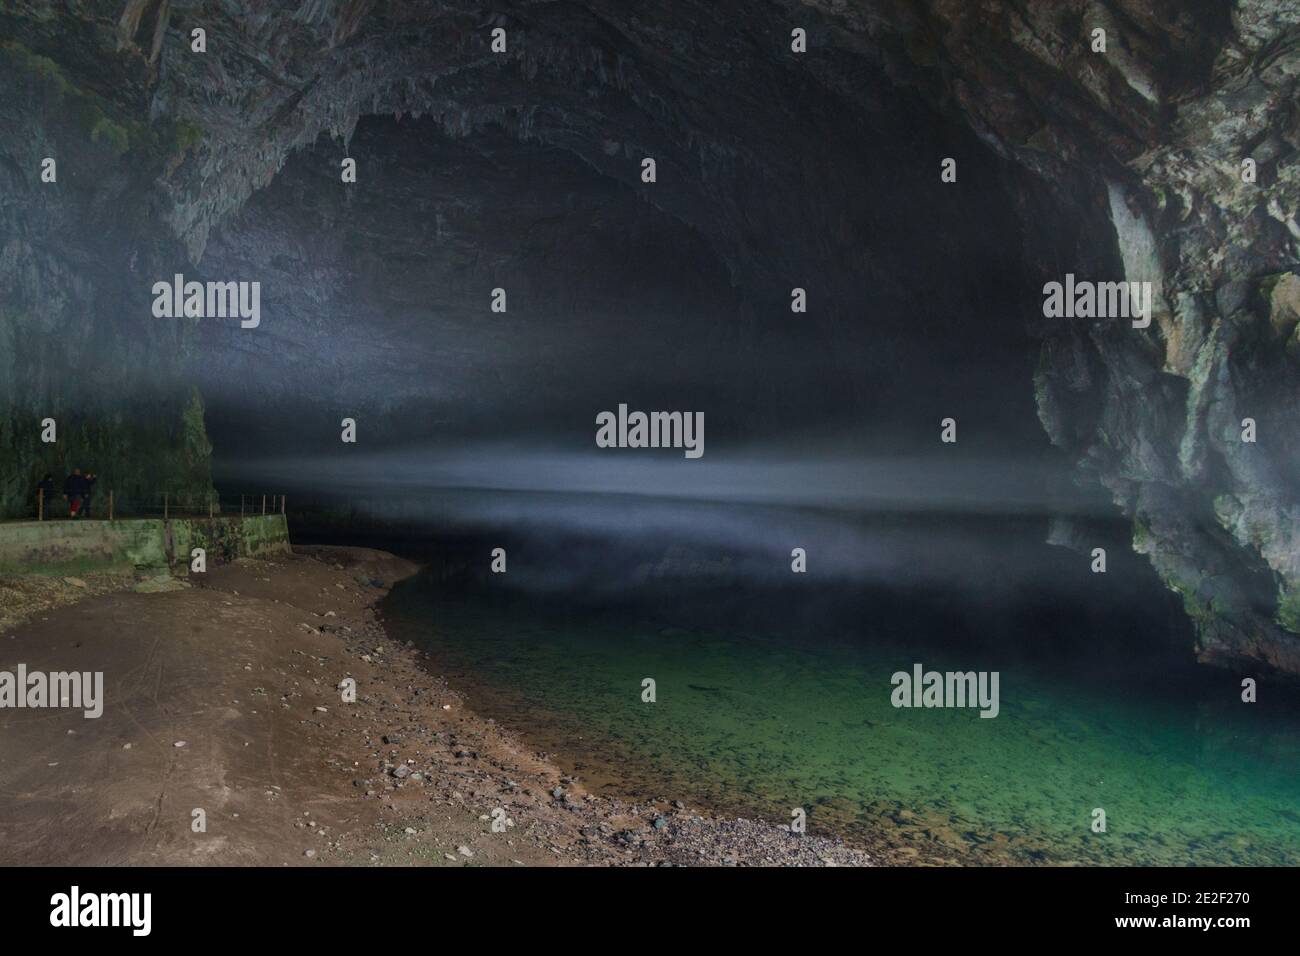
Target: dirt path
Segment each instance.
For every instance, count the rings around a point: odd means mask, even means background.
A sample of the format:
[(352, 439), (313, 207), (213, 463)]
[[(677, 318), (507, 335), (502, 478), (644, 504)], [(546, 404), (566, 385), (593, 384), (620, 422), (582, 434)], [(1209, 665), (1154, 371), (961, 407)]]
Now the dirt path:
[[(862, 852), (754, 822), (709, 820), (681, 807), (625, 806), (587, 793), (492, 722), (468, 711), (453, 690), (421, 668), (418, 652), (387, 639), (373, 609), (392, 583), (416, 571), (412, 564), (378, 551), (310, 548), (277, 560), (247, 560), (212, 569), (192, 586), (161, 593), (112, 592), (46, 611), (0, 636), (0, 670), (103, 672), (105, 703), (97, 720), (71, 709), (0, 709), (0, 865), (248, 864), (279, 865), (361, 864), (488, 865), (747, 863), (852, 864), (870, 862)], [(346, 677), (356, 680), (356, 702), (345, 702), (339, 685)], [(494, 814), (506, 828), (494, 833)]]

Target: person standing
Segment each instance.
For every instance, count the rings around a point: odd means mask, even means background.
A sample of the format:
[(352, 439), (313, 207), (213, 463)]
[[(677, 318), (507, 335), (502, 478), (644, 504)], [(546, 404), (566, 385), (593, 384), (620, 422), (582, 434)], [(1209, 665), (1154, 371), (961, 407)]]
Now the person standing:
[(63, 489), (63, 496), (69, 505), (69, 519), (76, 519), (80, 514), (87, 488), (86, 481), (79, 468), (74, 468), (72, 473), (65, 481)]

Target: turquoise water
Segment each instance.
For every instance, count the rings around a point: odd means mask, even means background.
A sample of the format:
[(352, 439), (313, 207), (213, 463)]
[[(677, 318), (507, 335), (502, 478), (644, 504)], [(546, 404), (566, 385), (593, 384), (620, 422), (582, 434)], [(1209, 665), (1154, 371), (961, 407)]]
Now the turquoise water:
[[(840, 835), (898, 862), (1147, 864), (1300, 864), (1300, 721), (1295, 713), (1240, 702), (1233, 677), (1210, 680), (1193, 688), (1077, 681), (1012, 660), (1000, 664), (1000, 715), (982, 720), (974, 709), (894, 709), (889, 676), (919, 661), (929, 670), (969, 670), (974, 666), (949, 650), (906, 647), (881, 639), (794, 641), (779, 634), (661, 627), (625, 613), (556, 610), (555, 601), (435, 590), (426, 579), (400, 585), (386, 607), (387, 622), (431, 652), (434, 669), (468, 691), (471, 704), (516, 731), (598, 789), (627, 796), (686, 800), (689, 804), (787, 822), (793, 807), (806, 808), (810, 831)], [(642, 679), (656, 680), (657, 702), (642, 702)], [(1092, 832), (1094, 808), (1106, 813), (1106, 833)]]

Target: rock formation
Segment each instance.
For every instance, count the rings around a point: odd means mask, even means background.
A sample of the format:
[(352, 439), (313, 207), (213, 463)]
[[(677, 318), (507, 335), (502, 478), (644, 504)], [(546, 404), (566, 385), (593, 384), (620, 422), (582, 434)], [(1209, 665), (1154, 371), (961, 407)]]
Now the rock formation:
[[(0, 7), (0, 112), (7, 134), (0, 148), (0, 381), (19, 467), (2, 471), (4, 507), (12, 512), (39, 463), (19, 454), (13, 428), (50, 404), (86, 409), (85, 448), (153, 449), (166, 480), (197, 495), (208, 485), (206, 439), (191, 383), (208, 373), (233, 376), (267, 349), (287, 368), (317, 367), (331, 357), (310, 344), (328, 324), (325, 298), (351, 289), (356, 302), (399, 284), (394, 275), (442, 270), (385, 300), (416, 340), (415, 303), (445, 295), (448, 311), (480, 295), (501, 263), (578, 251), (629, 278), (631, 251), (613, 252), (621, 222), (680, 269), (698, 309), (742, 315), (744, 335), (725, 322), (701, 331), (718, 347), (786, 321), (791, 286), (808, 285), (823, 306), (808, 317), (844, 337), (818, 378), (835, 395), (871, 389), (853, 350), (872, 341), (927, 343), (937, 364), (979, 363), (979, 338), (963, 326), (989, 321), (984, 338), (1033, 342), (1037, 413), (1048, 436), (1133, 522), (1133, 545), (1183, 599), (1207, 662), (1257, 661), (1300, 674), (1300, 407), (1300, 176), (1297, 172), (1300, 9), (1291, 1), (1181, 3), (1176, 0), (734, 0), (502, 2), (480, 11), (431, 0), (296, 0), (252, 5), (224, 0), (130, 0), (108, 3), (15, 0)], [(234, 271), (254, 261), (289, 278), (320, 270), (316, 291), (282, 303), (293, 320), (255, 341), (182, 323), (147, 326), (148, 282), (178, 265)], [(1156, 318), (1145, 330), (1108, 320), (1046, 319), (1036, 310), (1042, 282), (1067, 274), (1153, 283)], [(385, 216), (405, 217), (407, 241), (359, 267), (331, 236), (353, 200), (328, 194), (340, 158), (355, 150), (383, 193), (382, 213), (355, 214), (380, 244)], [(1016, 294), (969, 315), (981, 278), (980, 229), (1017, 243)], [(87, 350), (113, 353), (139, 372), (132, 381), (54, 381), (58, 369), (88, 367)], [(566, 220), (513, 174), (524, 161), (547, 165), (573, 198)], [(395, 373), (374, 406), (394, 412), (430, 392), (408, 393)], [(534, 240), (495, 250), (484, 244), (492, 217)], [(379, 370), (419, 356), (357, 339)], [(40, 160), (59, 157), (59, 191), (40, 191)], [(938, 182), (942, 157), (958, 157), (960, 190)], [(418, 256), (433, 236), (455, 251), (434, 263)], [(457, 194), (438, 170), (462, 170), (476, 188)], [(925, 240), (889, 240), (890, 228), (913, 221)], [(640, 160), (650, 155), (662, 188), (643, 189)], [(791, 50), (793, 29), (807, 31), (807, 53)], [(433, 185), (426, 193), (409, 184), (423, 167)], [(505, 52), (490, 49), (494, 28), (505, 30)], [(206, 53), (192, 52), (193, 30), (204, 30)], [(1244, 418), (1254, 420), (1258, 440), (1242, 441)], [(690, 308), (666, 294), (663, 313)], [(426, 145), (402, 158), (399, 139)], [(294, 401), (292, 388), (261, 403)]]

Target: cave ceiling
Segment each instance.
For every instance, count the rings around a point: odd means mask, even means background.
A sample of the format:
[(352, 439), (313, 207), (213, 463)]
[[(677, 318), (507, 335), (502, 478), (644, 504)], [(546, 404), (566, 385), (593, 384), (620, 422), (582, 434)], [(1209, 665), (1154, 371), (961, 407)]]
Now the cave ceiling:
[[(932, 428), (940, 408), (959, 400), (1026, 442), (1030, 426), (1134, 523), (1134, 540), (1198, 624), (1202, 657), (1251, 658), (1300, 672), (1300, 511), (1295, 470), (1300, 449), (1298, 304), (1300, 11), (1294, 2), (1174, 2), (1170, 0), (770, 0), (766, 2), (500, 2), (488, 8), (390, 0), (17, 2), (0, 5), (0, 27), (13, 95), (4, 98), (2, 290), (32, 322), (57, 322), (111, 300), (95, 329), (127, 352), (146, 350), (128, 315), (148, 314), (148, 280), (174, 271), (230, 279), (267, 275), (266, 320), (252, 337), (233, 327), (149, 331), (149, 346), (174, 342), (180, 358), (114, 384), (155, 404), (162, 382), (201, 384), (219, 451), (251, 407), (314, 427), (352, 406), (385, 422), (423, 420), (432, 433), (478, 435), (497, 427), (563, 432), (594, 395), (621, 385), (648, 402), (671, 393), (733, 411), (738, 441), (793, 428), (805, 419), (881, 410), (907, 428)], [(1145, 329), (1036, 316), (1042, 281), (1069, 273), (1152, 282), (1155, 320)], [(27, 202), (42, 157), (60, 151), (65, 193)], [(22, 359), (41, 395), (48, 356), (31, 350)], [(99, 383), (106, 373), (74, 343), (61, 345)], [(510, 311), (495, 321), (487, 306), (494, 287), (510, 292)], [(337, 169), (345, 156), (358, 160), (358, 182), (343, 187)], [(806, 288), (810, 310), (791, 323), (790, 293)], [(958, 159), (958, 183), (939, 181), (942, 158)], [(1242, 442), (1243, 419), (1258, 423), (1260, 441)], [(807, 53), (790, 49), (794, 28), (807, 31)], [(193, 29), (205, 30), (206, 53), (191, 51)], [(646, 157), (656, 160), (656, 182), (641, 180)], [(506, 51), (491, 50), (492, 30), (505, 30)]]

